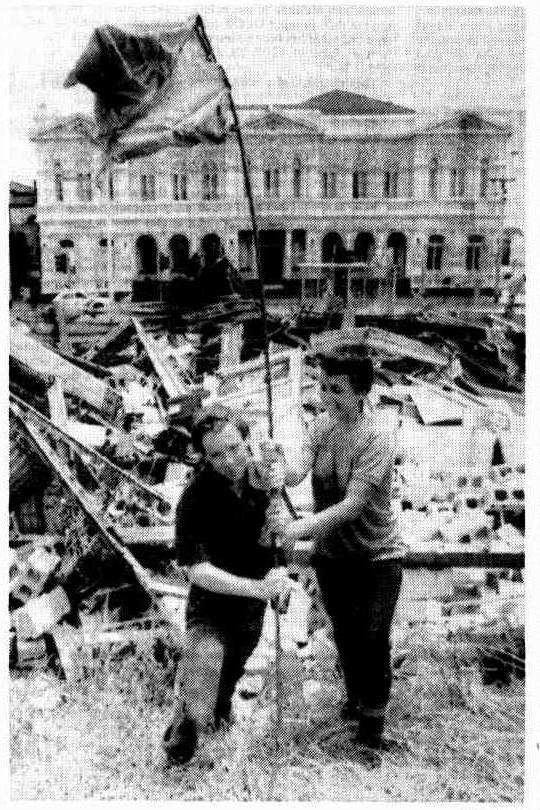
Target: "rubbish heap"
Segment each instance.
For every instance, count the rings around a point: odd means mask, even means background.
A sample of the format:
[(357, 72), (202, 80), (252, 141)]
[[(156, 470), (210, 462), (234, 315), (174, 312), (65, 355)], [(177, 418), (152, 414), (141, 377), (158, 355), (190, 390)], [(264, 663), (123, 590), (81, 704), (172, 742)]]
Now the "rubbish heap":
[[(74, 657), (82, 644), (133, 633), (168, 631), (181, 640), (187, 582), (173, 560), (176, 503), (199, 462), (190, 445), (190, 421), (197, 406), (218, 401), (241, 410), (252, 421), (254, 442), (266, 431), (266, 373), (252, 309), (241, 307), (188, 318), (173, 327), (163, 313), (153, 321), (146, 312), (128, 316), (91, 346), (68, 350), (46, 344), (21, 323), (12, 325), (10, 363), (10, 554), (11, 664), (19, 666), (44, 666), (56, 656), (65, 674), (74, 670)], [(371, 403), (398, 432), (399, 446), (392, 498), (409, 551), (407, 563), (414, 581), (430, 581), (427, 569), (475, 567), (487, 582), (490, 568), (499, 582), (502, 571), (522, 569), (524, 552), (523, 404), (493, 388), (486, 396), (460, 385), (443, 351), (419, 340), (373, 326), (326, 331), (307, 340), (275, 322), (270, 355), (277, 435), (288, 457), (294, 457), (308, 422), (318, 410), (318, 381), (313, 355), (323, 347), (358, 341), (371, 348), (377, 372)], [(330, 645), (309, 568), (309, 544), (300, 544), (292, 568), (310, 591), (309, 604), (293, 605), (284, 622), (284, 644), (297, 651)], [(247, 670), (260, 676), (271, 650), (271, 630), (267, 631)], [(298, 512), (312, 509), (309, 481), (288, 493)], [(439, 602), (461, 595), (453, 578), (447, 578)]]

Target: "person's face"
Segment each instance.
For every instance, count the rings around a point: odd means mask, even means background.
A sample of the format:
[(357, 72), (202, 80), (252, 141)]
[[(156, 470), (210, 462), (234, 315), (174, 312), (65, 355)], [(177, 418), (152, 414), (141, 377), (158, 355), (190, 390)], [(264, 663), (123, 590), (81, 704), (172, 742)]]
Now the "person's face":
[(236, 427), (228, 422), (222, 429), (205, 434), (202, 439), (202, 443), (206, 460), (215, 471), (232, 483), (238, 483), (243, 477), (246, 471), (249, 457), (249, 452), (247, 444)]
[(346, 421), (354, 420), (360, 413), (360, 402), (363, 396), (355, 392), (347, 375), (329, 375), (323, 370), (321, 370), (320, 382), (321, 400), (322, 406), (328, 412), (331, 417)]

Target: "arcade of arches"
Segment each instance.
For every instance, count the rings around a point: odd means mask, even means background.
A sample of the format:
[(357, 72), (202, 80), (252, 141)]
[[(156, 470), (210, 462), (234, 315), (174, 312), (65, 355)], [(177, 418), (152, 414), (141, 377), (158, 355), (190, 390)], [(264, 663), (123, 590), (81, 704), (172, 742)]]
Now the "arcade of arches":
[[(366, 278), (381, 279), (393, 272), (399, 288), (407, 289), (411, 286), (461, 284), (465, 277), (480, 272), (494, 275), (496, 265), (513, 272), (523, 265), (523, 234), (515, 229), (507, 230), (502, 237), (491, 234), (461, 234), (432, 231), (421, 233), (389, 229), (384, 232), (360, 228), (356, 231), (344, 230), (285, 229), (283, 222), (260, 229), (260, 251), (264, 277), (267, 284), (280, 285), (304, 276), (316, 278), (321, 263), (356, 263)], [(256, 271), (252, 230), (247, 229), (234, 232), (194, 234), (187, 230), (167, 234), (140, 233), (123, 245), (124, 253), (120, 256), (122, 236), (113, 237), (113, 260), (115, 291), (136, 292), (136, 297), (160, 298), (159, 285), (171, 278), (192, 275), (199, 264), (209, 263), (224, 252), (247, 280), (255, 279)], [(57, 286), (67, 283), (84, 285), (77, 237), (67, 236), (53, 247), (53, 264)], [(92, 251), (94, 270), (88, 272), (88, 282), (101, 283), (106, 280), (107, 240), (97, 237), (97, 247)], [(23, 252), (22, 244), (13, 244), (12, 253)], [(76, 275), (68, 282), (72, 267), (77, 269)]]

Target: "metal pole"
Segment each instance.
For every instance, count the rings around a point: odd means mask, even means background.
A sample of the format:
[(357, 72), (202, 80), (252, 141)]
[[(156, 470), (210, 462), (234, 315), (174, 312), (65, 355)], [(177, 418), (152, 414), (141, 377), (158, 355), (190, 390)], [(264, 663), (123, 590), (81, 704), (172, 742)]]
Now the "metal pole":
[(109, 167), (106, 177), (103, 182), (106, 198), (106, 230), (107, 252), (106, 256), (107, 260), (107, 279), (108, 295), (112, 304), (114, 301), (114, 269), (113, 264), (114, 258), (113, 254), (112, 233), (112, 215), (110, 193), (112, 179), (111, 168)]
[[(274, 434), (272, 386), (267, 319), (267, 312), (260, 249), (259, 233), (258, 229), (246, 154), (235, 104), (232, 95), (232, 88), (223, 67), (219, 65), (225, 85), (228, 91), (229, 100), (239, 147), (247, 199), (251, 218), (259, 287), (260, 307), (263, 332), (263, 349), (266, 372), (267, 412), (269, 435), (272, 439)], [(279, 612), (279, 607), (277, 603), (273, 606), (275, 633), (275, 677), (276, 699), (276, 723), (275, 728), (276, 746), (279, 747), (282, 725), (282, 716), (283, 694), (281, 673), (282, 669), (282, 651)], [(209, 59), (218, 65), (210, 42), (206, 34), (202, 19), (198, 15), (196, 24)], [(272, 535), (271, 540), (274, 565), (278, 565), (278, 552), (276, 538)]]
[(206, 34), (202, 19), (199, 15), (195, 21), (209, 59), (220, 67), (224, 83), (228, 91), (230, 105), (234, 123), (234, 130), (237, 136), (243, 172), (246, 193), (251, 219), (259, 288), (259, 292), (264, 348), (263, 348), (265, 363), (269, 434), (270, 438), (274, 436), (272, 391), (271, 384), (271, 370), (269, 354), (269, 345), (267, 319), (267, 311), (260, 248), (260, 242), (247, 159), (238, 116), (232, 93), (232, 88), (227, 75), (222, 66), (218, 64), (210, 42)]

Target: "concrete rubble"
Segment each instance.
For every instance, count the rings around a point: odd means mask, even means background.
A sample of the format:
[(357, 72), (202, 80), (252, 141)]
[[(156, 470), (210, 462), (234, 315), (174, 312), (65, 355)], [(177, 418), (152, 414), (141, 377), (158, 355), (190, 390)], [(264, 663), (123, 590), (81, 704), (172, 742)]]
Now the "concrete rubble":
[[(12, 463), (10, 553), (10, 663), (15, 666), (44, 668), (54, 655), (66, 678), (78, 677), (77, 656), (85, 646), (112, 644), (169, 634), (181, 645), (187, 582), (173, 561), (175, 506), (198, 461), (190, 445), (190, 418), (198, 405), (219, 402), (241, 409), (252, 422), (255, 437), (264, 437), (266, 413), (265, 370), (254, 309), (240, 305), (185, 319), (173, 329), (163, 316), (153, 321), (148, 312), (127, 316), (92, 344), (60, 351), (18, 322), (12, 328), (10, 368), (10, 435), (12, 459), (26, 461), (30, 450), (50, 474), (32, 493), (24, 486), (25, 464)], [(374, 326), (323, 332), (310, 342), (277, 324), (270, 353), (277, 437), (290, 457), (297, 451), (303, 427), (317, 410), (318, 384), (313, 352), (339, 341), (366, 341), (376, 358), (377, 374), (372, 403), (399, 432), (399, 448), (392, 499), (409, 550), (405, 582), (398, 615), (443, 634), (474, 622), (518, 622), (523, 583), (507, 577), (507, 571), (521, 572), (524, 555), (525, 470), (523, 459), (523, 411), (501, 391), (477, 393), (448, 375), (448, 357), (441, 343), (434, 345)], [(308, 588), (295, 594), (281, 622), (283, 652), (305, 663), (304, 700), (315, 703), (318, 686), (308, 677), (310, 659), (334, 653), (325, 628), (316, 626), (321, 614), (315, 593)], [(260, 694), (273, 655), (274, 629), (269, 611), (261, 641), (248, 665), (242, 689), (245, 698)], [(312, 509), (309, 483), (288, 493), (299, 513)], [(301, 548), (294, 562), (301, 580), (309, 562), (309, 548)], [(502, 463), (493, 464), (494, 440), (507, 451)], [(476, 583), (454, 574), (468, 569), (481, 572)]]

